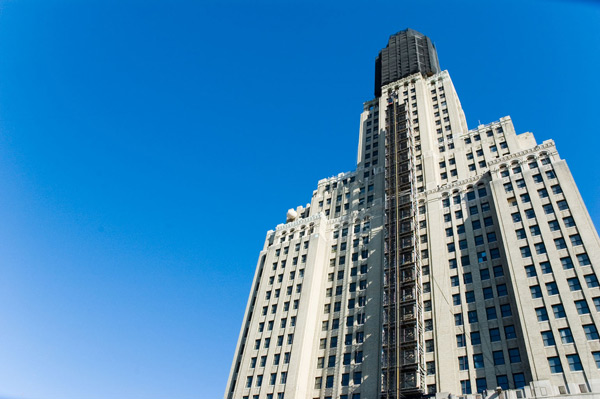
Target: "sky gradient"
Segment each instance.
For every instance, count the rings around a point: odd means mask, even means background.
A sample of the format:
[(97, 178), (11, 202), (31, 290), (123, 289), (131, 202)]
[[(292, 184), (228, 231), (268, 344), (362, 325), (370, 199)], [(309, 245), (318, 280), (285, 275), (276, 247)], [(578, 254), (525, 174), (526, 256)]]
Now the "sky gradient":
[(600, 67), (600, 8), (596, 2), (539, 1), (497, 2), (370, 2), (232, 1), (0, 0), (0, 360), (0, 398), (25, 399), (213, 399), (223, 395), (258, 255), (268, 230), (285, 221), (286, 209), (307, 203), (319, 179), (354, 169), (362, 103), (373, 98), (374, 59), (391, 34), (409, 27), (428, 35), (436, 45), (442, 69), (448, 70), (460, 97), (470, 129), (510, 114), (518, 133), (533, 131), (538, 142), (554, 138), (561, 157), (567, 160), (596, 227), (600, 221), (600, 187), (596, 163), (599, 146), (600, 80), (595, 76)]

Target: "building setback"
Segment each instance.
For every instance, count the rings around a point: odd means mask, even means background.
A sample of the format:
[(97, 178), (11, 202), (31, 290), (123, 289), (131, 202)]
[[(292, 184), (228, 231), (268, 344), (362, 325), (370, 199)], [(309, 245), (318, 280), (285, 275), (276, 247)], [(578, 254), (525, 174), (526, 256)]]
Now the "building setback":
[(387, 47), (376, 57), (375, 99), (365, 103), (361, 116), (357, 170), (319, 181), (309, 204), (287, 212), (287, 221), (268, 233), (258, 262), (224, 398), (228, 399), (365, 399), (460, 395), (467, 398), (600, 398), (600, 285), (596, 274), (600, 264), (600, 240), (565, 161), (560, 159), (552, 139), (538, 144), (532, 133), (517, 134), (509, 117), (469, 130), (460, 101), (447, 71), (440, 71), (435, 47), (428, 37), (409, 29), (391, 36)]

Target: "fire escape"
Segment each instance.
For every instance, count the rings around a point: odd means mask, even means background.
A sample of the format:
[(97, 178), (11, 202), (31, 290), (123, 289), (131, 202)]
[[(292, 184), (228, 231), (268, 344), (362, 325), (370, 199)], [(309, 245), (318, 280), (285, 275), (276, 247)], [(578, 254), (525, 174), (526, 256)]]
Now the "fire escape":
[(382, 399), (395, 399), (421, 396), (424, 392), (425, 383), (422, 288), (419, 243), (419, 230), (416, 196), (414, 142), (406, 105), (398, 103), (397, 97), (391, 96), (386, 111), (386, 201), (384, 285), (382, 347)]

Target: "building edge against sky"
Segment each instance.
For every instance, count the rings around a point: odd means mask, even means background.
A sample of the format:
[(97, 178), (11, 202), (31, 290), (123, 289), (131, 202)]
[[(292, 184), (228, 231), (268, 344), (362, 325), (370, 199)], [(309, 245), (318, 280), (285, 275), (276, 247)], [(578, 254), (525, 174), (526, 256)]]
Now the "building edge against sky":
[(595, 397), (600, 394), (600, 344), (599, 335), (600, 285), (596, 276), (600, 258), (600, 241), (565, 161), (560, 159), (552, 140), (538, 144), (531, 133), (516, 134), (510, 117), (469, 130), (458, 96), (447, 71), (441, 71), (433, 43), (426, 36), (409, 29), (393, 35), (376, 60), (376, 98), (363, 104), (356, 170), (319, 181), (309, 204), (288, 212), (286, 223), (267, 233), (265, 244), (260, 254), (224, 398), (246, 399), (321, 398), (362, 399), (458, 395), (489, 398)]

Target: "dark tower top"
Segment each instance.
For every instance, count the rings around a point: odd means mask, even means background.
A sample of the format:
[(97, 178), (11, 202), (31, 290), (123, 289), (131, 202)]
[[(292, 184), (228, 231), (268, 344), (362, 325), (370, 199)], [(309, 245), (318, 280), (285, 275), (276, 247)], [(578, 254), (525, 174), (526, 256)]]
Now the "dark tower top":
[(411, 29), (407, 29), (390, 36), (387, 47), (381, 50), (376, 60), (375, 83), (375, 96), (380, 97), (382, 86), (418, 72), (424, 75), (432, 75), (440, 72), (440, 68), (436, 50), (434, 45), (428, 37), (418, 32)]

